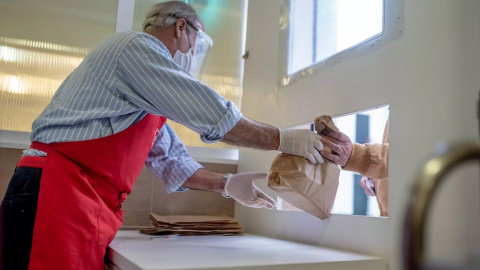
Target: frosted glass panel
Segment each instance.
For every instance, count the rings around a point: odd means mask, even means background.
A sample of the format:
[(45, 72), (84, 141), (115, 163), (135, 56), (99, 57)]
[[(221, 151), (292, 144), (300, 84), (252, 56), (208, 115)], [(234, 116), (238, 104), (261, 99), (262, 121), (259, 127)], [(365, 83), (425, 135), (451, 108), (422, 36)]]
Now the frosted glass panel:
[(80, 63), (88, 52), (106, 38), (115, 32), (115, 25), (118, 1), (74, 0), (0, 0), (0, 130), (31, 131), (31, 124), (46, 106), (61, 83)]
[[(242, 57), (244, 46), (244, 39), (246, 28), (246, 0), (191, 0), (185, 2), (193, 6), (197, 12), (204, 25), (206, 33), (213, 38), (214, 44), (205, 63), (204, 73), (200, 80), (214, 89), (225, 98), (234, 102), (237, 106), (241, 107), (243, 72), (243, 61)], [(223, 143), (211, 144), (206, 145), (200, 139), (198, 134), (181, 125), (169, 121), (169, 123), (182, 140), (185, 145), (220, 148), (229, 147)], [(147, 10), (153, 5), (164, 1), (152, 0), (136, 0), (133, 26), (133, 30), (138, 31), (142, 31), (142, 24)]]

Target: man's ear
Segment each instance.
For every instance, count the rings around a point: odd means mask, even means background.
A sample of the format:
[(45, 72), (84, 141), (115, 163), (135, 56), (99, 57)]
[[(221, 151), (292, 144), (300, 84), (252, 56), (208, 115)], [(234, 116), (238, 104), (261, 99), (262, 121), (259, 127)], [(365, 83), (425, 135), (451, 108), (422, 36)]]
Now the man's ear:
[(181, 37), (183, 30), (184, 32), (187, 26), (186, 20), (183, 18), (181, 18), (177, 20), (175, 26), (175, 32), (177, 39)]

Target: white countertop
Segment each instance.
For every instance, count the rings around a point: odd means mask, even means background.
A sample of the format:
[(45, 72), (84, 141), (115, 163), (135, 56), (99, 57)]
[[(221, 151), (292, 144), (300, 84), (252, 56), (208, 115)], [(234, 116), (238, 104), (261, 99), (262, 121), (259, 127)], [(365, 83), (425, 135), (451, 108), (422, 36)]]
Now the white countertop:
[(385, 261), (381, 258), (362, 255), (314, 246), (263, 237), (254, 235), (234, 236), (182, 236), (168, 239), (162, 238), (151, 239), (149, 235), (141, 234), (137, 231), (119, 231), (107, 250), (108, 258), (112, 264), (112, 269), (135, 270), (198, 269), (247, 269), (251, 270), (280, 269), (300, 270), (307, 269), (325, 269), (332, 270), (339, 269), (344, 270), (353, 269), (386, 270)]

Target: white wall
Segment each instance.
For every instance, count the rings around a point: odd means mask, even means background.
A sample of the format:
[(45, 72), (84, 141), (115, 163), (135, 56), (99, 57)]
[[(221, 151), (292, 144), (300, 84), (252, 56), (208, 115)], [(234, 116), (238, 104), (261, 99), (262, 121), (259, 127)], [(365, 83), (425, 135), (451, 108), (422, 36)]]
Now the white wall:
[[(291, 86), (275, 90), (277, 78), (278, 26), (280, 9), (278, 0), (250, 0), (249, 5), (246, 49), (251, 53), (245, 64), (243, 111), (245, 115), (258, 121), (281, 127), (288, 127), (311, 121), (321, 114), (338, 115), (390, 102), (390, 170), (389, 191), (390, 217), (386, 219), (336, 215), (324, 222), (304, 213), (248, 209), (237, 204), (236, 217), (245, 227), (248, 232), (384, 257), (389, 261), (390, 269), (401, 269), (401, 235), (406, 201), (412, 179), (437, 142), (458, 140), (467, 138), (478, 140), (478, 127), (476, 115), (476, 103), (480, 87), (480, 0), (405, 0), (403, 35), (378, 49), (340, 62)], [(434, 213), (429, 219), (430, 225), (429, 258), (461, 263), (472, 252), (480, 250), (480, 229), (479, 173), (476, 166), (471, 165), (448, 177), (448, 183), (442, 187), (435, 202)], [(275, 153), (241, 149), (239, 171), (268, 171)]]

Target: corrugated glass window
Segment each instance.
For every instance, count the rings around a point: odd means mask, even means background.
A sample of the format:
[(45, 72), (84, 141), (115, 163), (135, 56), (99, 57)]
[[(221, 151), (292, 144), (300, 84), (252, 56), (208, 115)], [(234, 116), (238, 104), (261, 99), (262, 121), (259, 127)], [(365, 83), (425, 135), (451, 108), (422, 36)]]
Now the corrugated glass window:
[(63, 80), (78, 66), (88, 52), (104, 39), (115, 32), (115, 25), (118, 1), (74, 0), (1, 0), (0, 5), (0, 129), (5, 130), (30, 132), (32, 123), (37, 116), (42, 112)]

